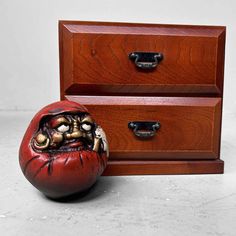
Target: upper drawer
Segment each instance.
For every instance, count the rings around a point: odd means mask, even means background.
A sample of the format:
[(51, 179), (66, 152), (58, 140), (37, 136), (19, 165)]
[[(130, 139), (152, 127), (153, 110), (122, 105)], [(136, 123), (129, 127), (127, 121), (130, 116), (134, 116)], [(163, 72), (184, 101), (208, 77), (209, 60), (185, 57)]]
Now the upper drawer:
[[(187, 94), (221, 96), (223, 84), (224, 62), (225, 27), (215, 26), (195, 26), (140, 24), (116, 23), (78, 22), (63, 21), (59, 23), (60, 43), (61, 91), (62, 96), (66, 94), (76, 95), (81, 94), (125, 95), (126, 94), (139, 95)], [(158, 52), (163, 54), (163, 58), (157, 67), (153, 69), (139, 69), (129, 57), (131, 52)], [(140, 58), (141, 62), (147, 60), (152, 61), (150, 58)]]

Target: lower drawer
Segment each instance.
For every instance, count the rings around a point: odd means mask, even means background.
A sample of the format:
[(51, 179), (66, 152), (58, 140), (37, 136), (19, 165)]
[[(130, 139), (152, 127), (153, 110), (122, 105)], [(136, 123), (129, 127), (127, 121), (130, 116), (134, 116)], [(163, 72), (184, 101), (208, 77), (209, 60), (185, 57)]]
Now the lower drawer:
[[(221, 98), (161, 97), (128, 97), (106, 96), (66, 96), (67, 99), (80, 103), (86, 106), (96, 121), (102, 126), (106, 133), (110, 148), (110, 161), (141, 160), (184, 160), (215, 159), (219, 158), (220, 135), (221, 119)], [(144, 130), (148, 127), (140, 128), (135, 134), (134, 130), (128, 127), (128, 123), (134, 121), (159, 121), (160, 127), (156, 132), (153, 137), (139, 137), (135, 135), (141, 133), (148, 134), (149, 130)]]

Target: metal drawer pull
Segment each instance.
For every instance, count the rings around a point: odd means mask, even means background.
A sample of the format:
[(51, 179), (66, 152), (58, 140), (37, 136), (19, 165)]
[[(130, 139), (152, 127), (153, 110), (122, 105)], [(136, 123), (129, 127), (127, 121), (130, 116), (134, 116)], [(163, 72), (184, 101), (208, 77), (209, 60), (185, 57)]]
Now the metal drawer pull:
[(158, 122), (139, 121), (133, 121), (128, 123), (128, 128), (133, 130), (134, 134), (139, 137), (146, 138), (151, 137), (155, 135), (157, 130), (160, 128), (160, 123)]
[(158, 52), (159, 53), (147, 52), (133, 52), (129, 54), (129, 58), (134, 61), (135, 65), (139, 68), (144, 69), (152, 69), (156, 67), (163, 58), (163, 54)]

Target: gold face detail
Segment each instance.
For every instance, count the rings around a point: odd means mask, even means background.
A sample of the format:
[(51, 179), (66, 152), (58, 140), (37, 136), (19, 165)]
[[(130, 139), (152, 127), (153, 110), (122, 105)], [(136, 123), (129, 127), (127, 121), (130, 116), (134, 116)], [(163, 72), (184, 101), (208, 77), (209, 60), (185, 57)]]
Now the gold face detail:
[(80, 114), (69, 114), (62, 114), (46, 119), (41, 123), (38, 131), (32, 140), (32, 144), (33, 148), (37, 151), (58, 152), (63, 152), (83, 150), (92, 150), (97, 152), (102, 151), (107, 151), (107, 144), (105, 135), (101, 127), (97, 126), (96, 124), (89, 114), (84, 113)]

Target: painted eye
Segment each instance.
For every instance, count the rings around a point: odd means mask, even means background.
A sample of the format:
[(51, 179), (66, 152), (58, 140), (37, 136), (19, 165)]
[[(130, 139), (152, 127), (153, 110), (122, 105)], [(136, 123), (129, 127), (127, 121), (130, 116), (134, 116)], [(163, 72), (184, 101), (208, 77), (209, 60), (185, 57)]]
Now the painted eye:
[(63, 133), (69, 130), (69, 128), (70, 128), (68, 124), (63, 124), (57, 127), (57, 129), (58, 131)]
[(90, 124), (85, 124), (85, 123), (81, 125), (82, 129), (86, 131), (90, 131), (92, 127)]

